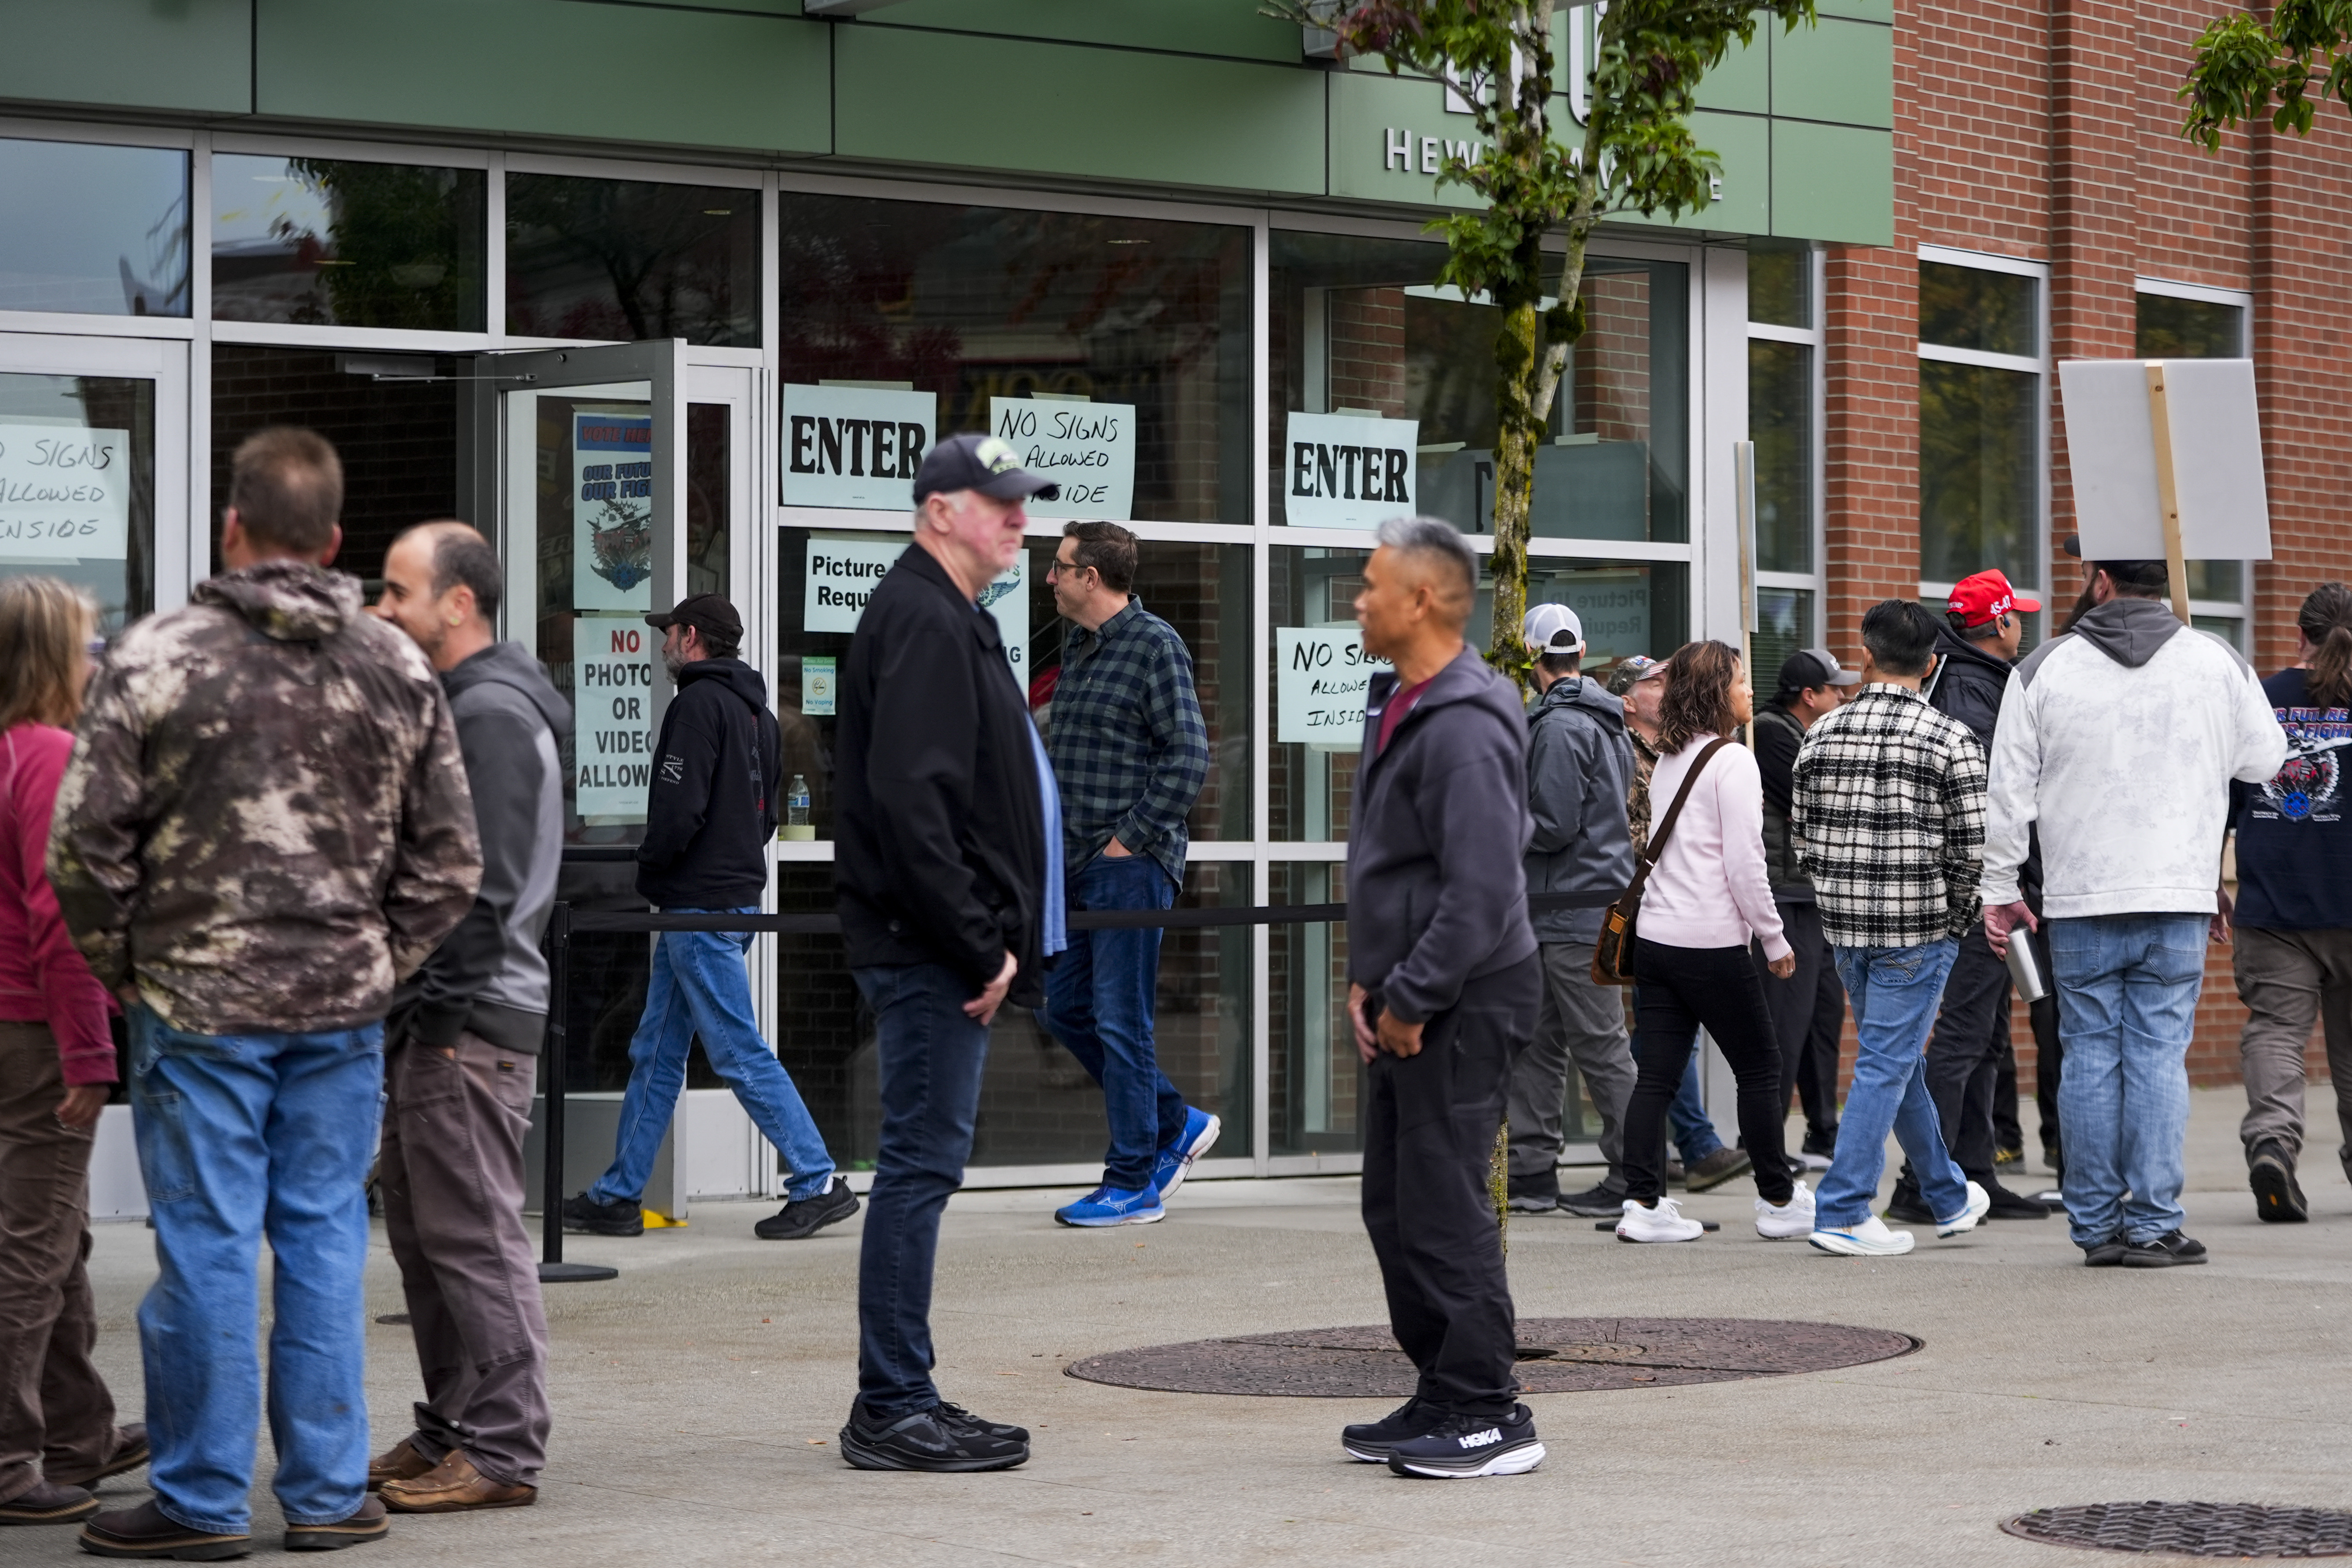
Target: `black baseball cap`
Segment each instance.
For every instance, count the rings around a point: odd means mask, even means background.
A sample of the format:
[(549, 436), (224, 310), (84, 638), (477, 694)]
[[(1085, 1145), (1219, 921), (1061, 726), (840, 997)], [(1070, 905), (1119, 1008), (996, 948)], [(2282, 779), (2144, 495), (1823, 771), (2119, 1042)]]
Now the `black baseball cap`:
[(1827, 648), (1802, 649), (1786, 658), (1780, 668), (1775, 700), (1785, 703), (1806, 689), (1827, 686), (1844, 688), (1861, 684), (1860, 673), (1844, 668)]
[[(2090, 560), (2089, 564), (2097, 570), (2105, 570), (2118, 584), (2147, 589), (2163, 589), (2168, 585), (2168, 563), (2163, 559)], [(2083, 559), (2079, 534), (2070, 534), (2061, 541), (2060, 547), (2063, 553), (2076, 559)]]
[(913, 485), (913, 500), (918, 506), (931, 494), (973, 489), (998, 500), (1036, 498), (1051, 501), (1060, 498), (1059, 484), (1020, 467), (1019, 456), (1011, 444), (994, 436), (964, 433), (937, 443), (925, 456)]
[(647, 626), (665, 630), (674, 625), (684, 625), (700, 630), (706, 638), (740, 646), (743, 634), (742, 623), (733, 605), (720, 595), (708, 594), (691, 596), (679, 602), (672, 610), (646, 615), (644, 618)]

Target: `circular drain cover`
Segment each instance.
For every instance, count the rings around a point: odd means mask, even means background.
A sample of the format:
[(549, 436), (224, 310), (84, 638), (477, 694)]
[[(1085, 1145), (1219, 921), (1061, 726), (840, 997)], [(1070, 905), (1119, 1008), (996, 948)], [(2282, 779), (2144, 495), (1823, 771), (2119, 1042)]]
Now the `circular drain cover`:
[[(1544, 1394), (1677, 1385), (1772, 1376), (1849, 1366), (1908, 1354), (1921, 1343), (1904, 1332), (1824, 1323), (1775, 1320), (1519, 1319), (1517, 1373), (1523, 1393)], [(1087, 1358), (1066, 1366), (1067, 1375), (1108, 1384), (1181, 1393), (1319, 1397), (1408, 1397), (1416, 1386), (1416, 1373), (1385, 1324), (1271, 1333), (1142, 1348)]]
[(2078, 1547), (2196, 1557), (2296, 1559), (2352, 1555), (2352, 1513), (2311, 1509), (2240, 1504), (2145, 1501), (2082, 1505), (2038, 1510), (2002, 1522), (2004, 1531), (2032, 1541)]

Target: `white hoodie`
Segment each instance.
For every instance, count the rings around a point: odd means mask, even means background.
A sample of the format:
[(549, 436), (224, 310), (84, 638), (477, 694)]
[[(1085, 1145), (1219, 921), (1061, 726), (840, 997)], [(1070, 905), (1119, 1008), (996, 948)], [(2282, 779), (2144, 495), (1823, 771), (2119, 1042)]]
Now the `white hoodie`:
[(2231, 779), (2256, 783), (2271, 778), (2284, 761), (2287, 741), (2252, 668), (2228, 643), (2183, 626), (2162, 602), (2120, 597), (2084, 613), (2069, 633), (2035, 649), (2011, 675), (1993, 739), (1981, 898), (1990, 906), (2019, 900), (2018, 871), (2037, 823), (2043, 858), (2043, 917), (2060, 919), (2136, 913), (2211, 913), (2214, 909)]

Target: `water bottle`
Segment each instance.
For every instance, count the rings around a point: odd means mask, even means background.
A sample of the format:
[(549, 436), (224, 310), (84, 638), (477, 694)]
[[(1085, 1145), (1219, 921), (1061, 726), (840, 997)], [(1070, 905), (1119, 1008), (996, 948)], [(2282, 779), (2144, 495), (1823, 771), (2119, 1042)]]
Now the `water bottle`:
[(814, 830), (810, 823), (810, 790), (803, 774), (794, 773), (791, 779), (787, 794), (785, 819), (781, 837), (790, 840), (814, 839)]

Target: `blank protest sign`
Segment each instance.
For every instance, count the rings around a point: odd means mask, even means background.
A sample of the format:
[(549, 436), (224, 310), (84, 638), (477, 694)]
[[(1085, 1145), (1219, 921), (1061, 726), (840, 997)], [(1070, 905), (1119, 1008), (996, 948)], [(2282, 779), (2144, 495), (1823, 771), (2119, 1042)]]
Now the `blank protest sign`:
[(2184, 556), (2192, 560), (2268, 559), (2272, 553), (2258, 410), (2251, 360), (2063, 361), (2059, 367), (2081, 556), (2088, 560), (2162, 559), (2166, 555), (2147, 378), (2148, 364), (2162, 364)]

